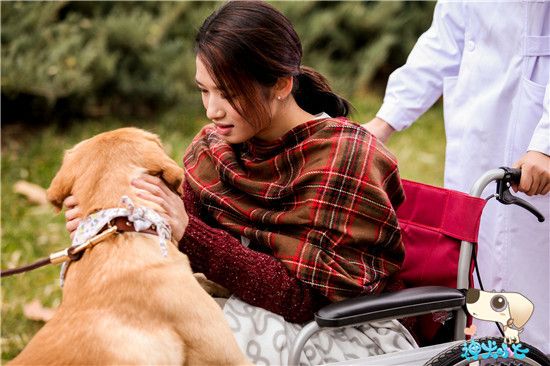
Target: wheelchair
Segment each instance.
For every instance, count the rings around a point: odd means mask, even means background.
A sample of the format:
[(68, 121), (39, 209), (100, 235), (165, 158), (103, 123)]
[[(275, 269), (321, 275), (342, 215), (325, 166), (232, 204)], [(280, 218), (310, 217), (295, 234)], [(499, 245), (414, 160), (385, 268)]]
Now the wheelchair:
[[(363, 366), (416, 365), (438, 366), (467, 365), (550, 365), (550, 359), (535, 347), (523, 342), (521, 344), (522, 353), (512, 353), (512, 345), (504, 344), (504, 338), (491, 337), (466, 339), (465, 328), (472, 318), (466, 313), (466, 290), (473, 286), (473, 272), (477, 237), (482, 211), (486, 201), (480, 197), (485, 188), (492, 182), (496, 181), (497, 191), (493, 196), (503, 204), (515, 204), (530, 211), (542, 222), (545, 218), (529, 203), (511, 194), (509, 188), (513, 182), (519, 182), (521, 170), (503, 167), (486, 172), (473, 184), (469, 195), (455, 191), (404, 180), (404, 187), (407, 198), (397, 212), (406, 249), (406, 255), (400, 275), (407, 288), (396, 292), (362, 296), (331, 304), (319, 310), (312, 321), (303, 327), (291, 348), (288, 359), (288, 365), (299, 365), (302, 352), (308, 340), (322, 329), (350, 327), (374, 321), (417, 317), (415, 333), (421, 344), (429, 344), (417, 349), (334, 363), (330, 365), (359, 365)], [(434, 319), (434, 314), (452, 314), (452, 321), (447, 320), (445, 325)], [(452, 339), (439, 343), (446, 334)]]

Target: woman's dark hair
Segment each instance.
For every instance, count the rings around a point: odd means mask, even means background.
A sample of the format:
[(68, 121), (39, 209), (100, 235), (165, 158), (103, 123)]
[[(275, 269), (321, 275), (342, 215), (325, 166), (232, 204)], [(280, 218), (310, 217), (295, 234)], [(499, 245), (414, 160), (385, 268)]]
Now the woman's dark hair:
[(274, 86), (280, 77), (293, 76), (294, 87), (292, 93), (298, 105), (307, 112), (314, 114), (325, 112), (333, 117), (347, 116), (350, 108), (349, 102), (334, 93), (323, 76), (311, 68), (301, 66), (302, 51), (301, 42), (290, 21), (271, 5), (258, 1), (229, 1), (206, 19), (197, 33), (195, 51), (209, 72), (218, 87), (227, 97), (231, 105), (242, 115), (245, 110), (253, 118), (252, 124), (259, 126), (270, 119), (269, 110), (264, 106), (268, 88)]

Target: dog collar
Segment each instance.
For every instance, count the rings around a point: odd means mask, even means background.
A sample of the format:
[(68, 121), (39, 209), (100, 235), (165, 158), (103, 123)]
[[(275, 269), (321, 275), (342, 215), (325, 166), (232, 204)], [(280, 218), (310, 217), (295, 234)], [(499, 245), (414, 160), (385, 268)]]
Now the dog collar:
[[(143, 206), (139, 207), (134, 206), (132, 200), (126, 196), (122, 196), (121, 201), (127, 208), (113, 208), (99, 211), (92, 214), (81, 221), (75, 233), (72, 243), (72, 247), (76, 247), (82, 244), (99, 233), (104, 227), (109, 226), (112, 221), (116, 220), (117, 228), (120, 221), (122, 224), (121, 231), (133, 231), (151, 233), (157, 233), (162, 256), (168, 257), (167, 243), (171, 237), (171, 228), (163, 218), (158, 213), (151, 209)], [(63, 287), (64, 283), (64, 279), (71, 261), (63, 263), (61, 268), (60, 277), (60, 286)]]
[(511, 329), (515, 330), (519, 332), (522, 332), (524, 328), (523, 327), (519, 328), (514, 324), (514, 320), (515, 319), (512, 318), (508, 319), (506, 326), (507, 327)]

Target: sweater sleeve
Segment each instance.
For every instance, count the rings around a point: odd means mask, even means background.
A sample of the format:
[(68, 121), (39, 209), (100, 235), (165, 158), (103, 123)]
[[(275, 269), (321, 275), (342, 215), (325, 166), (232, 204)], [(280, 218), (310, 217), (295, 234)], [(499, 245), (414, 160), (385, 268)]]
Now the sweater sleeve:
[(193, 195), (190, 186), (185, 186), (184, 191), (184, 203), (188, 208), (189, 222), (184, 235), (179, 244), (179, 249), (189, 257), (194, 270), (204, 273), (208, 278), (227, 288), (244, 301), (252, 305), (260, 307), (282, 316), (289, 322), (301, 323), (311, 320), (314, 312), (322, 306), (328, 304), (328, 300), (317, 293), (312, 288), (290, 275), (284, 264), (272, 256), (255, 251), (242, 245), (239, 240), (223, 230), (210, 227), (198, 217), (197, 201)]

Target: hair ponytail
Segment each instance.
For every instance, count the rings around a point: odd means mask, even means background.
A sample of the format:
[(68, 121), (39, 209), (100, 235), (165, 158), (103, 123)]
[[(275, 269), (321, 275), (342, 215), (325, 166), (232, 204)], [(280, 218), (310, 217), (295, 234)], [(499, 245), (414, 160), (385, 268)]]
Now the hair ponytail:
[(293, 91), (293, 95), (298, 105), (307, 112), (314, 114), (325, 112), (332, 117), (348, 116), (352, 105), (345, 99), (334, 93), (328, 83), (324, 76), (312, 68), (305, 66), (300, 66), (300, 73), (294, 79), (295, 82)]

